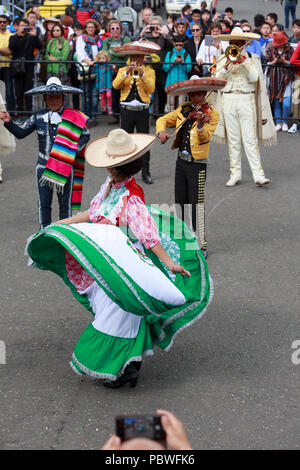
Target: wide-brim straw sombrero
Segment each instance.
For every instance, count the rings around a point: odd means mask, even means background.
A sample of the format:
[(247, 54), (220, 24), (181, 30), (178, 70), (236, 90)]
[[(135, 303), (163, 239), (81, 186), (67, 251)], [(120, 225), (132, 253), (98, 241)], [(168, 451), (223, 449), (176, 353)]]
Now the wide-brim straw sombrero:
[(117, 167), (128, 163), (140, 157), (148, 151), (156, 138), (156, 135), (146, 134), (141, 134), (137, 133), (133, 134), (128, 134), (124, 129), (113, 129), (108, 135), (108, 136), (97, 138), (87, 145), (85, 152), (85, 159), (90, 166), (101, 168), (108, 168)]
[(230, 34), (222, 34), (213, 36), (213, 39), (217, 41), (231, 41), (236, 40), (240, 41), (240, 40), (249, 42), (250, 41), (258, 40), (260, 39), (260, 35), (255, 33), (249, 32), (243, 32), (243, 30), (239, 27), (234, 27)]
[(46, 84), (41, 86), (36, 87), (29, 90), (24, 93), (25, 95), (46, 94), (80, 94), (84, 92), (81, 89), (66, 85), (63, 85), (59, 79), (60, 78), (54, 77), (50, 77), (52, 78), (49, 78)]
[(223, 88), (227, 84), (227, 80), (213, 77), (203, 77), (193, 76), (188, 80), (181, 81), (170, 85), (165, 89), (168, 95), (183, 95), (187, 94), (191, 92), (202, 91), (216, 91)]
[(118, 54), (119, 55), (148, 55), (154, 53), (158, 53), (161, 49), (161, 47), (157, 44), (153, 42), (145, 40), (141, 40), (137, 41), (134, 41), (114, 48), (114, 53)]

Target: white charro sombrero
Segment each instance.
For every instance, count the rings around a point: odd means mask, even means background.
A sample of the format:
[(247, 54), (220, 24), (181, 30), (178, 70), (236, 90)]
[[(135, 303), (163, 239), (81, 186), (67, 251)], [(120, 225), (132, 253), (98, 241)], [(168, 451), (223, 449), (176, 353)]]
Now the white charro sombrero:
[(55, 77), (50, 77), (52, 78), (49, 78), (46, 84), (41, 86), (36, 87), (29, 90), (24, 93), (25, 95), (44, 94), (80, 94), (84, 92), (81, 89), (66, 85), (62, 84), (59, 78)]
[(186, 80), (169, 85), (165, 90), (169, 95), (182, 95), (187, 94), (191, 92), (202, 91), (214, 91), (218, 90), (222, 88), (226, 85), (227, 81), (223, 79), (211, 77), (201, 77), (194, 75), (188, 80)]
[(145, 40), (141, 40), (137, 41), (134, 41), (114, 48), (114, 53), (118, 54), (119, 55), (148, 55), (154, 53), (158, 53), (161, 49), (161, 47), (157, 44), (153, 42)]
[(249, 32), (243, 32), (243, 30), (239, 27), (234, 27), (231, 32), (230, 34), (222, 34), (214, 36), (214, 40), (219, 41), (231, 41), (236, 40), (251, 41), (258, 40), (260, 39), (260, 35), (255, 33)]
[(107, 168), (120, 166), (130, 162), (138, 158), (147, 152), (156, 138), (156, 135), (142, 134), (128, 134), (124, 129), (114, 129), (105, 137), (98, 138), (93, 141), (86, 147), (85, 154), (85, 160), (92, 166), (102, 168)]

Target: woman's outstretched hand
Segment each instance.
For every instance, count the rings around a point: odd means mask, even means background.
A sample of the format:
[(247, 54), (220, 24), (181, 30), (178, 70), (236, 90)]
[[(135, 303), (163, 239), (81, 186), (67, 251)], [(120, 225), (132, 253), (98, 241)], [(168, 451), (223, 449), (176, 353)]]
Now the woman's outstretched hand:
[(103, 217), (100, 222), (100, 224), (114, 225), (110, 220), (104, 217)]
[(152, 251), (169, 270), (173, 273), (179, 273), (183, 275), (187, 275), (188, 277), (192, 277), (191, 276), (190, 272), (185, 269), (184, 267), (179, 264), (174, 263), (172, 259), (170, 257), (166, 252), (160, 243), (159, 243), (152, 248), (151, 249)]
[(186, 275), (189, 277), (191, 277), (191, 275), (189, 271), (188, 271), (182, 266), (178, 264), (173, 263), (170, 267), (169, 265), (168, 267), (172, 273), (179, 273), (183, 275), (183, 276)]

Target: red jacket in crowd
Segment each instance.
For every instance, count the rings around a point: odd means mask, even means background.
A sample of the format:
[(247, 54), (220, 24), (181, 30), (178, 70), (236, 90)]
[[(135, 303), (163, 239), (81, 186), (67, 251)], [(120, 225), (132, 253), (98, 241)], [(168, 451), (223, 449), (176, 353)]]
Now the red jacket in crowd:
[[(297, 46), (290, 60), (290, 64), (295, 65), (300, 65), (300, 41), (299, 41)], [(295, 73), (297, 73), (300, 77), (300, 67), (298, 67), (295, 69)]]
[(76, 16), (77, 20), (81, 23), (82, 26), (84, 26), (86, 21), (90, 18), (91, 18), (94, 13), (95, 13), (93, 9), (82, 7), (83, 8), (78, 8), (76, 12)]

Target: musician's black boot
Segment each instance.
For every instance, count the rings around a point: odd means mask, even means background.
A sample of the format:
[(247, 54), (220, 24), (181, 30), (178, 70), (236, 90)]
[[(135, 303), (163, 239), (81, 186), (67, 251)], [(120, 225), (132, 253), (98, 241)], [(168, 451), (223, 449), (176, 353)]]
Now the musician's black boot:
[(153, 181), (150, 174), (150, 153), (148, 152), (144, 155), (143, 159), (142, 174), (142, 178), (144, 182), (148, 184), (152, 184), (153, 182)]
[(153, 181), (149, 172), (150, 171), (144, 168), (142, 170), (142, 178), (144, 182), (148, 184), (152, 184), (153, 182)]

